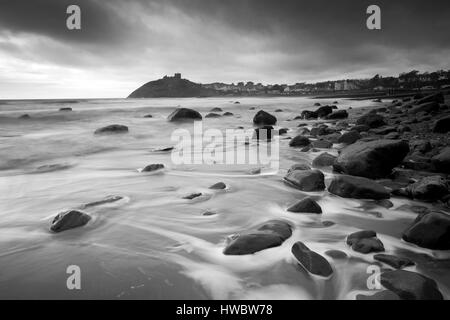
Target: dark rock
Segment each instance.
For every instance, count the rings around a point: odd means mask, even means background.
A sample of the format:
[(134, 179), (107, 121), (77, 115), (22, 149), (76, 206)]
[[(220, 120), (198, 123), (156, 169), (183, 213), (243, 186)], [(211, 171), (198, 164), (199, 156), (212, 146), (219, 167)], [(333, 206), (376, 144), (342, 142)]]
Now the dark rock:
[(144, 118), (153, 118), (153, 115), (149, 114), (145, 115), (144, 114)]
[(334, 144), (326, 140), (317, 140), (312, 142), (312, 146), (316, 148), (321, 148), (328, 149), (332, 147), (333, 145)]
[(201, 114), (198, 112), (192, 109), (186, 108), (177, 108), (168, 116), (168, 120), (172, 122), (179, 121), (184, 121), (201, 120), (202, 118)]
[(440, 176), (429, 176), (423, 178), (415, 183), (411, 184), (406, 187), (406, 191), (411, 198), (420, 200), (425, 201), (435, 201), (440, 199), (449, 193), (448, 187), (446, 181)]
[(389, 290), (385, 290), (381, 291), (369, 296), (367, 295), (358, 294), (356, 297), (356, 300), (400, 300), (400, 297), (396, 294), (393, 292)]
[(319, 108), (314, 112), (316, 112), (319, 118), (321, 118), (325, 117), (333, 112), (333, 108), (330, 106), (323, 106)]
[(409, 151), (409, 147), (408, 142), (396, 140), (375, 140), (373, 141), (359, 141), (344, 148), (336, 160), (334, 166), (335, 170), (343, 173), (375, 179), (384, 177), (391, 173), (392, 169), (397, 165), (400, 164)]
[(277, 118), (274, 116), (262, 110), (261, 110), (254, 116), (253, 121), (253, 123), (257, 125), (275, 125), (277, 121)]
[(358, 131), (356, 131), (352, 130), (343, 134), (338, 140), (338, 143), (342, 143), (347, 144), (349, 145), (354, 143), (360, 139), (361, 139), (361, 136)]
[(62, 107), (64, 108), (60, 108), (59, 111), (72, 111), (72, 108), (70, 107)]
[(436, 111), (439, 111), (439, 103), (435, 102), (428, 102), (416, 106), (412, 108), (408, 111), (411, 114), (416, 114), (422, 112), (428, 113)]
[(439, 250), (450, 250), (450, 216), (447, 214), (439, 212), (431, 212), (420, 214), (415, 220), (403, 233), (402, 238), (406, 241), (428, 249)]
[(372, 129), (368, 132), (371, 133), (379, 135), (386, 135), (393, 132), (397, 133), (397, 127), (395, 126), (386, 126), (384, 127), (383, 127), (375, 129)]
[(316, 112), (312, 111), (311, 111), (306, 110), (301, 113), (301, 119), (309, 120), (312, 119), (316, 119), (318, 118), (318, 114)]
[(295, 243), (292, 247), (291, 251), (294, 256), (302, 267), (312, 274), (324, 277), (329, 277), (333, 272), (333, 270), (329, 263), (324, 257), (319, 254), (315, 252), (310, 250), (306, 245), (299, 241)]
[(371, 128), (377, 128), (386, 125), (386, 122), (383, 116), (377, 114), (371, 113), (367, 113), (358, 119), (356, 123), (358, 125), (365, 125)]
[(385, 263), (392, 267), (396, 269), (402, 269), (402, 268), (414, 265), (414, 262), (413, 262), (407, 258), (399, 257), (391, 255), (383, 254), (375, 254), (374, 257), (375, 260)]
[(343, 119), (348, 118), (348, 114), (346, 110), (338, 110), (326, 116), (326, 119), (332, 120), (335, 119)]
[(325, 189), (324, 176), (322, 172), (318, 170), (314, 170), (306, 171), (295, 170), (288, 173), (283, 179), (290, 185), (302, 191), (310, 192), (315, 191), (321, 191)]
[(206, 216), (210, 216), (218, 214), (212, 211), (206, 211), (201, 215)]
[(20, 116), (19, 115), (19, 119), (30, 119), (31, 118), (29, 114), (24, 114)]
[(450, 116), (449, 116), (439, 119), (434, 123), (433, 128), (433, 132), (438, 133), (446, 133), (450, 131)]
[(356, 131), (360, 133), (362, 132), (366, 132), (370, 130), (370, 127), (367, 125), (356, 125), (350, 129), (353, 131)]
[(295, 137), (289, 142), (289, 146), (294, 147), (302, 147), (310, 145), (310, 141), (308, 138), (301, 135), (299, 135)]
[(443, 297), (435, 281), (418, 273), (402, 270), (395, 270), (382, 273), (380, 279), (381, 285), (397, 294), (401, 299), (408, 300), (443, 300)]
[(319, 204), (314, 200), (309, 197), (305, 198), (305, 199), (301, 200), (287, 209), (287, 211), (297, 213), (312, 213), (321, 214), (322, 210)]
[(163, 164), (149, 164), (151, 165), (147, 165), (144, 169), (143, 167), (142, 172), (151, 172), (165, 168)]
[(380, 103), (383, 101), (380, 99), (376, 99), (372, 100), (372, 102)]
[(117, 134), (123, 133), (127, 133), (128, 131), (128, 127), (123, 125), (113, 124), (115, 125), (109, 125), (95, 130), (94, 134), (107, 134), (112, 133), (110, 134), (119, 133)]
[(109, 203), (112, 203), (123, 199), (123, 197), (122, 196), (112, 195), (110, 196), (108, 196), (101, 200), (96, 201), (85, 204), (82, 207), (82, 209), (86, 209), (87, 208), (101, 205)]
[(336, 223), (332, 221), (322, 221), (322, 225), (325, 227), (330, 227), (335, 225)]
[(277, 109), (273, 112), (283, 112), (283, 110), (281, 109)]
[(323, 167), (332, 166), (336, 158), (336, 157), (326, 152), (325, 152), (316, 157), (312, 162), (312, 166), (315, 167)]
[(223, 252), (226, 255), (240, 255), (251, 254), (266, 249), (279, 246), (292, 235), (292, 227), (288, 222), (277, 220), (272, 220), (255, 227), (254, 229), (230, 236), (227, 240), (227, 244)]
[(366, 178), (344, 175), (338, 175), (333, 178), (328, 188), (329, 192), (334, 194), (345, 198), (368, 199), (372, 199), (377, 200), (382, 199), (386, 199), (390, 198), (390, 194), (383, 186), (372, 180)]
[(371, 230), (363, 230), (350, 234), (347, 238), (346, 243), (351, 246), (352, 245), (358, 241), (362, 239), (374, 238), (377, 235), (375, 231)]
[(194, 193), (190, 194), (186, 196), (182, 197), (182, 199), (192, 200), (193, 199), (201, 196), (203, 194), (201, 193)]
[(226, 184), (222, 182), (219, 182), (209, 187), (209, 189), (219, 190), (222, 189), (226, 189)]
[(321, 106), (321, 104), (319, 103), (315, 103), (314, 106)]
[(89, 215), (81, 211), (75, 210), (69, 210), (64, 212), (59, 213), (53, 220), (50, 229), (54, 232), (59, 232), (74, 228), (81, 227), (88, 223), (92, 219)]
[(278, 130), (278, 134), (281, 135), (283, 135), (287, 133), (288, 132), (288, 128), (281, 128)]
[(434, 166), (437, 172), (450, 173), (450, 147), (447, 147), (442, 150), (441, 150), (439, 154), (435, 156), (431, 159), (431, 162)]
[(215, 107), (210, 110), (212, 112), (223, 112), (223, 110), (222, 109), (218, 107)]
[(231, 112), (226, 112), (222, 114), (224, 115), (222, 116), (231, 116), (235, 115)]
[(336, 260), (344, 259), (348, 258), (347, 254), (345, 252), (338, 250), (329, 250), (325, 252), (325, 254), (332, 258)]
[(295, 164), (294, 165), (293, 164), (289, 170), (288, 169), (288, 173), (289, 173), (296, 170), (311, 170), (311, 167), (309, 165), (305, 164)]
[(392, 207), (393, 207), (393, 203), (389, 200), (385, 199), (383, 199), (375, 201), (376, 204), (385, 208), (388, 209)]
[(352, 250), (353, 250), (360, 253), (366, 254), (374, 252), (382, 252), (385, 250), (382, 242), (377, 238), (364, 238), (366, 239), (361, 239), (352, 244)]
[(209, 113), (204, 117), (207, 118), (217, 118), (221, 117), (221, 115), (216, 113)]

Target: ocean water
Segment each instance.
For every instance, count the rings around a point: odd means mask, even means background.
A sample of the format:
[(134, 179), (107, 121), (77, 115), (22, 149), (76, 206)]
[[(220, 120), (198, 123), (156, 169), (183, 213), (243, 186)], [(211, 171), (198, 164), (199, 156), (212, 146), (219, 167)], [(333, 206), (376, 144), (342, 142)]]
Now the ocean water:
[[(408, 206), (425, 204), (393, 197), (394, 208), (386, 209), (364, 200), (343, 199), (324, 192), (305, 193), (283, 184), (283, 176), (293, 163), (308, 163), (323, 151), (304, 153), (289, 147), (287, 138), (279, 138), (280, 162), (278, 171), (262, 169), (260, 174), (252, 174), (253, 164), (234, 166), (214, 164), (174, 164), (169, 151), (155, 151), (175, 144), (170, 135), (178, 128), (192, 130), (192, 123), (175, 124), (167, 122), (167, 117), (177, 106), (194, 108), (204, 116), (215, 106), (235, 115), (204, 119), (202, 128), (224, 130), (238, 128), (253, 129), (252, 119), (257, 110), (263, 109), (277, 116), (277, 128), (289, 128), (288, 136), (295, 136), (300, 120), (290, 121), (304, 109), (312, 109), (315, 102), (326, 104), (334, 100), (287, 98), (239, 98), (240, 104), (233, 104), (234, 98), (76, 100), (0, 101), (0, 299), (43, 299), (353, 299), (357, 293), (374, 294), (367, 284), (372, 264), (388, 270), (387, 266), (374, 262), (372, 254), (362, 255), (346, 247), (345, 238), (349, 233), (362, 229), (374, 229), (389, 254), (401, 254), (414, 260), (418, 264), (406, 269), (419, 272), (436, 280), (445, 297), (449, 297), (450, 282), (448, 253), (422, 249), (400, 240), (401, 233), (416, 217)], [(227, 256), (222, 253), (227, 236), (271, 219), (286, 219), (296, 226), (292, 236), (282, 246), (243, 256)], [(101, 200), (110, 195), (123, 197), (118, 201), (84, 208), (93, 218), (86, 226), (56, 234), (49, 231), (52, 219), (59, 212)], [(334, 270), (333, 276), (326, 279), (309, 275), (300, 267), (291, 253), (291, 247), (298, 240), (328, 259)], [(320, 215), (296, 214), (287, 212), (287, 207), (308, 195), (316, 198), (324, 213)], [(79, 266), (81, 271), (81, 290), (68, 290), (66, 283), (70, 264)], [(109, 124), (122, 124), (129, 127), (129, 134), (94, 136), (96, 129)], [(166, 169), (154, 174), (143, 173), (138, 170), (153, 163), (163, 163)], [(333, 248), (348, 253), (349, 259), (334, 260), (323, 253)], [(371, 102), (339, 100), (339, 107), (357, 107), (368, 106)], [(207, 188), (218, 181), (226, 182), (227, 190), (212, 190)], [(202, 196), (192, 200), (183, 199), (187, 194), (201, 192)], [(333, 175), (330, 170), (324, 170), (327, 184)], [(240, 150), (253, 149), (258, 145), (254, 141)], [(72, 107), (72, 112), (57, 111), (62, 107)], [(334, 221), (334, 225), (325, 227), (322, 221)], [(30, 114), (30, 119), (18, 119), (22, 114)], [(208, 210), (215, 215), (203, 215)], [(275, 114), (276, 108), (285, 110)], [(154, 118), (143, 118), (150, 113)]]

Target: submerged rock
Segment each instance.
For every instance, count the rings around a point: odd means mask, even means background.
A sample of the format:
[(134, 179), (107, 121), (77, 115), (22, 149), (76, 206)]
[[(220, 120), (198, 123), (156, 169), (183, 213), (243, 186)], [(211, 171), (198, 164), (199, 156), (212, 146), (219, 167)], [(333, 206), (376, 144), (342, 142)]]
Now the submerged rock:
[(53, 220), (50, 229), (54, 232), (59, 232), (74, 228), (83, 226), (89, 222), (91, 218), (88, 214), (78, 210), (70, 210), (63, 212), (59, 213)]
[(226, 255), (242, 255), (251, 254), (266, 249), (279, 246), (292, 235), (292, 226), (287, 222), (280, 220), (270, 220), (255, 227), (254, 229), (230, 236), (227, 240), (227, 244), (223, 252)]
[(86, 208), (101, 205), (109, 203), (112, 203), (123, 199), (123, 197), (121, 196), (110, 195), (105, 198), (101, 200), (88, 203), (82, 206), (83, 209)]
[(261, 110), (257, 112), (253, 119), (253, 123), (257, 125), (275, 125), (277, 121), (277, 118), (274, 116), (262, 110)]
[(209, 189), (219, 190), (222, 189), (226, 189), (226, 184), (222, 182), (219, 182), (209, 187)]
[(295, 213), (312, 213), (321, 214), (322, 210), (320, 206), (316, 201), (309, 197), (306, 198), (301, 200), (287, 209), (287, 211)]
[(449, 193), (448, 187), (446, 181), (440, 176), (429, 176), (421, 179), (415, 183), (411, 184), (406, 187), (406, 191), (411, 198), (420, 200), (425, 201), (434, 201), (439, 200)]
[(333, 272), (333, 270), (327, 259), (315, 252), (310, 250), (306, 245), (299, 241), (292, 246), (291, 252), (294, 256), (302, 267), (312, 274), (324, 277), (329, 277)]
[(336, 260), (344, 259), (348, 258), (347, 254), (345, 252), (338, 250), (328, 250), (324, 253), (328, 256)]
[(318, 170), (308, 170), (310, 171), (302, 170), (295, 170), (288, 173), (283, 179), (290, 185), (302, 191), (310, 192), (315, 191), (321, 191), (325, 189), (324, 176), (322, 172)]
[(221, 115), (216, 113), (209, 113), (204, 117), (207, 118), (217, 118), (221, 117)]
[(310, 141), (308, 138), (301, 135), (299, 135), (295, 137), (289, 142), (289, 146), (294, 147), (304, 147), (310, 145), (311, 142)]
[(63, 107), (59, 109), (59, 111), (63, 111), (67, 112), (68, 111), (72, 111), (72, 108), (70, 107)]
[(151, 172), (159, 170), (164, 168), (164, 165), (162, 164), (149, 164), (151, 165), (147, 165), (144, 169), (143, 167), (142, 172)]
[(390, 193), (383, 186), (372, 180), (360, 177), (351, 176), (345, 175), (338, 175), (333, 178), (328, 188), (329, 192), (344, 198), (368, 199), (372, 199), (377, 200), (390, 198)]
[(186, 196), (182, 197), (182, 199), (192, 200), (193, 199), (201, 196), (203, 194), (201, 193), (194, 193), (190, 194)]
[(202, 117), (200, 113), (192, 109), (186, 108), (176, 108), (168, 117), (168, 121), (173, 122), (177, 121), (202, 120)]
[(418, 273), (402, 270), (395, 270), (382, 273), (380, 279), (382, 285), (396, 294), (402, 299), (407, 300), (443, 300), (443, 297), (435, 281)]
[(400, 269), (405, 267), (414, 265), (414, 262), (407, 258), (399, 257), (391, 255), (383, 254), (375, 254), (374, 257), (375, 260), (385, 263), (392, 267), (396, 269)]
[(409, 151), (409, 147), (408, 142), (396, 140), (375, 140), (370, 142), (359, 141), (344, 148), (336, 160), (333, 167), (336, 171), (345, 173), (351, 175), (360, 176), (373, 179), (384, 177), (391, 173), (392, 169), (396, 166), (401, 163)]
[(94, 134), (115, 134), (126, 133), (129, 131), (127, 126), (115, 124), (111, 125), (109, 125), (95, 130)]
[(418, 215), (414, 222), (403, 233), (402, 238), (406, 241), (425, 248), (436, 250), (450, 250), (450, 216), (447, 214), (439, 212), (425, 212)]

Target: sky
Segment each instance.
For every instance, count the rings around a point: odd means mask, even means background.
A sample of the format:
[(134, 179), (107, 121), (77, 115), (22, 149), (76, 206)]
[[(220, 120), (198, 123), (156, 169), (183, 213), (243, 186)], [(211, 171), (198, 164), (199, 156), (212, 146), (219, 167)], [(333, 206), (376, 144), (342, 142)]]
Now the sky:
[[(63, 98), (123, 98), (144, 83), (178, 72), (185, 78), (199, 83), (252, 81), (267, 84), (277, 84), (372, 77), (376, 74), (388, 76), (415, 69), (421, 71), (433, 71), (450, 68), (450, 0), (327, 0), (143, 0), (0, 0), (0, 99)], [(66, 26), (66, 8), (73, 3), (81, 8), (81, 30), (68, 30)], [(381, 30), (370, 30), (366, 28), (367, 6), (377, 4), (381, 10)]]

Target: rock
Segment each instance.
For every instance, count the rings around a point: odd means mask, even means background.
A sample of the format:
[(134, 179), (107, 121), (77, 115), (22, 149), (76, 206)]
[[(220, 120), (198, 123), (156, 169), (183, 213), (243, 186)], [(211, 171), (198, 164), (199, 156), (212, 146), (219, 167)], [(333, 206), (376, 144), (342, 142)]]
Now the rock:
[(342, 143), (347, 144), (349, 145), (354, 143), (360, 139), (361, 139), (361, 136), (358, 131), (356, 131), (352, 130), (343, 134), (343, 135), (339, 137), (338, 142), (338, 143)]
[(391, 255), (383, 254), (375, 254), (374, 257), (375, 260), (385, 263), (392, 267), (396, 269), (402, 269), (402, 268), (414, 265), (414, 262), (407, 258), (399, 257)]
[(311, 170), (311, 167), (309, 165), (305, 164), (296, 164), (292, 165), (288, 171), (288, 173), (289, 173), (296, 170)]
[(149, 164), (151, 165), (147, 165), (144, 169), (143, 167), (142, 172), (151, 172), (159, 170), (164, 168), (164, 165), (162, 164)]
[(328, 191), (333, 194), (337, 195), (344, 198), (369, 199), (377, 200), (390, 198), (390, 194), (383, 186), (372, 180), (366, 178), (344, 175), (338, 175), (333, 178), (328, 188)]
[(281, 135), (283, 135), (287, 133), (289, 129), (287, 128), (281, 128), (278, 130), (278, 134)]
[(338, 110), (326, 116), (326, 119), (332, 120), (335, 119), (343, 119), (348, 118), (348, 114), (346, 110)]
[(416, 106), (412, 108), (407, 112), (411, 114), (416, 114), (422, 112), (429, 113), (437, 111), (439, 111), (439, 103), (435, 102), (428, 102)]
[(172, 122), (181, 121), (183, 121), (202, 120), (202, 117), (200, 113), (192, 109), (186, 108), (176, 108), (168, 117), (168, 121)]
[(432, 163), (436, 170), (436, 171), (446, 173), (450, 173), (450, 147), (447, 147), (442, 150), (441, 150), (439, 154), (435, 156), (431, 159), (431, 163)]
[(315, 103), (314, 106), (321, 106), (321, 104), (319, 103)]
[(257, 125), (275, 125), (277, 121), (277, 118), (274, 116), (262, 110), (261, 110), (254, 116), (253, 121), (253, 123)]
[(289, 146), (294, 147), (302, 147), (310, 145), (310, 141), (308, 138), (301, 135), (299, 135), (295, 137), (289, 142)]
[(153, 118), (153, 115), (149, 114), (145, 115), (144, 114), (144, 118)]
[(332, 221), (322, 221), (322, 225), (325, 227), (330, 227), (335, 225), (336, 223)]
[(222, 109), (218, 107), (215, 107), (210, 110), (212, 112), (223, 112), (223, 110)]
[(108, 196), (101, 200), (96, 201), (85, 204), (82, 207), (82, 209), (85, 209), (90, 207), (102, 205), (104, 204), (116, 202), (123, 199), (123, 197), (122, 196), (110, 195), (112, 196)]
[(389, 290), (385, 290), (381, 291), (369, 296), (365, 295), (359, 294), (356, 296), (356, 300), (400, 300), (400, 297), (396, 294), (393, 292)]
[(283, 112), (283, 110), (281, 109), (276, 109), (274, 112), (280, 113), (278, 112)]
[(366, 239), (361, 239), (352, 244), (352, 250), (353, 250), (360, 253), (366, 254), (374, 252), (382, 252), (385, 250), (382, 242), (377, 238), (364, 238)]
[(212, 211), (206, 211), (201, 215), (206, 216), (210, 216), (218, 214)]
[(333, 272), (333, 270), (329, 263), (324, 257), (319, 254), (315, 252), (310, 250), (306, 245), (299, 241), (295, 243), (292, 247), (291, 251), (294, 256), (302, 267), (312, 274), (324, 277), (329, 277)]
[(414, 222), (403, 232), (402, 239), (408, 242), (412, 243), (421, 247), (436, 250), (450, 250), (450, 216), (444, 213), (431, 211), (433, 212), (427, 212), (418, 215)]
[(31, 118), (29, 114), (24, 114), (20, 116), (19, 115), (19, 119), (30, 119)]
[(382, 273), (380, 279), (382, 285), (396, 294), (402, 299), (407, 300), (443, 300), (443, 296), (439, 290), (435, 281), (418, 273), (402, 270), (395, 270)]
[(326, 152), (322, 153), (318, 156), (312, 161), (312, 166), (316, 168), (319, 167), (323, 167), (332, 166), (336, 158), (336, 157)]
[(287, 209), (287, 211), (295, 213), (312, 213), (321, 214), (322, 210), (319, 204), (314, 200), (309, 197), (306, 198), (302, 200), (301, 200)]
[(356, 125), (351, 128), (351, 131), (356, 131), (360, 133), (362, 132), (366, 132), (370, 130), (370, 127), (367, 125)]
[(372, 100), (372, 102), (380, 103), (383, 101), (380, 99), (376, 99)]
[(288, 173), (283, 179), (290, 185), (302, 191), (310, 192), (315, 191), (321, 191), (325, 189), (324, 176), (322, 172), (318, 170), (314, 170), (306, 171), (295, 170)]
[(65, 112), (69, 111), (72, 111), (72, 108), (70, 107), (63, 107), (58, 110), (60, 111), (67, 111)]
[(314, 112), (316, 112), (319, 118), (321, 118), (325, 117), (333, 112), (333, 108), (330, 106), (323, 106), (319, 108)]
[(439, 200), (443, 197), (449, 193), (448, 187), (446, 181), (440, 176), (429, 176), (423, 178), (415, 183), (411, 184), (406, 187), (406, 191), (411, 198), (420, 200), (425, 201), (434, 201)]
[(384, 127), (383, 127), (375, 129), (372, 129), (368, 132), (370, 133), (378, 135), (386, 135), (390, 133), (396, 133), (397, 131), (397, 127), (395, 126), (386, 126)]
[(119, 134), (126, 133), (129, 131), (127, 126), (115, 124), (111, 125), (109, 125), (95, 130), (94, 134)]
[(408, 142), (396, 140), (385, 140), (364, 141), (359, 141), (344, 148), (336, 160), (334, 166), (333, 166), (336, 171), (352, 175), (360, 176), (374, 179), (384, 177), (391, 173), (392, 169), (397, 165), (401, 163), (409, 151), (409, 147)]
[(54, 232), (59, 232), (74, 228), (83, 226), (89, 222), (91, 218), (88, 214), (81, 211), (75, 210), (69, 210), (64, 212), (59, 213), (53, 220), (50, 229)]
[(193, 199), (201, 196), (203, 194), (201, 193), (194, 193), (190, 194), (186, 196), (182, 197), (182, 199), (192, 200)]
[(352, 245), (358, 241), (362, 239), (373, 238), (377, 235), (375, 231), (371, 230), (363, 230), (350, 234), (347, 238), (346, 243), (351, 246)]
[(347, 254), (345, 252), (338, 250), (329, 250), (325, 252), (325, 254), (332, 258), (336, 260), (344, 259), (348, 258)]
[(450, 131), (450, 116), (448, 116), (437, 120), (434, 124), (433, 127), (433, 132), (436, 133), (446, 133)]
[(385, 199), (383, 199), (375, 201), (376, 204), (385, 208), (388, 209), (392, 207), (393, 207), (393, 203), (389, 200)]
[(377, 128), (386, 125), (386, 122), (383, 116), (377, 114), (371, 113), (367, 113), (359, 118), (356, 123), (358, 125), (365, 125), (371, 128)]
[(251, 254), (266, 249), (279, 246), (292, 235), (292, 226), (287, 222), (279, 220), (271, 220), (253, 228), (254, 229), (230, 236), (227, 240), (227, 244), (223, 252), (226, 255), (240, 255)]
[(207, 118), (217, 118), (221, 117), (221, 115), (216, 113), (209, 113), (204, 117)]
[(226, 189), (226, 184), (222, 182), (219, 182), (209, 187), (209, 189), (217, 190)]
[(305, 110), (306, 111), (302, 111), (301, 115), (301, 119), (309, 120), (312, 119), (316, 119), (318, 118), (318, 114), (317, 113), (313, 111)]
[(332, 147), (333, 145), (332, 143), (326, 140), (317, 140), (312, 142), (312, 146), (316, 148), (321, 148), (328, 149)]
[(222, 114), (224, 115), (222, 116), (231, 116), (235, 115), (231, 112), (226, 112)]

